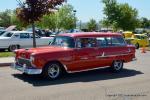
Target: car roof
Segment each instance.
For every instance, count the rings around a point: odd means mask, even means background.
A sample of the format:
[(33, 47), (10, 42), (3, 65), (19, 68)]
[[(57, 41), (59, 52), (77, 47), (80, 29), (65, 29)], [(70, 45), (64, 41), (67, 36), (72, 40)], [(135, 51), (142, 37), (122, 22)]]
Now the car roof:
[(105, 36), (111, 36), (109, 37), (114, 36), (122, 36), (122, 35), (118, 33), (106, 32), (108, 33), (104, 32), (80, 32), (76, 33), (65, 33), (57, 35), (59, 36), (67, 36), (75, 38), (79, 37), (77, 38), (82, 37), (97, 37), (100, 36), (98, 37)]
[(25, 31), (9, 31), (7, 32), (16, 33), (31, 33), (33, 32)]
[(133, 35), (140, 36), (147, 36), (144, 34), (135, 34)]

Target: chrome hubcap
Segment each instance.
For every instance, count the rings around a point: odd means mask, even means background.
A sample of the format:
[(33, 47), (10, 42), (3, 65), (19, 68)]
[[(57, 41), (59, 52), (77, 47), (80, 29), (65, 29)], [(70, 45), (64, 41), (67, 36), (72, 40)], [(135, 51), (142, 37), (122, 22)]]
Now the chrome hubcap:
[(51, 65), (50, 65), (48, 69), (48, 73), (49, 77), (53, 78), (53, 79), (58, 77), (60, 72), (59, 66), (57, 64), (53, 64)]
[(17, 46), (15, 45), (13, 45), (10, 47), (12, 51), (17, 49)]
[(115, 70), (120, 70), (121, 69), (123, 64), (122, 61), (116, 61), (115, 60), (114, 65)]

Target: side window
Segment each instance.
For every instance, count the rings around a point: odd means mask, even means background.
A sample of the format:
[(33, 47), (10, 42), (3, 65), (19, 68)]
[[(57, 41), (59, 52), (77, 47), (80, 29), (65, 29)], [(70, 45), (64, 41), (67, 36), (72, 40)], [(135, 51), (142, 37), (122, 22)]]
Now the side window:
[(29, 33), (20, 33), (20, 38), (23, 39), (28, 39), (29, 37)]
[(107, 42), (105, 37), (100, 37), (98, 38), (97, 39), (97, 43), (98, 47), (107, 47)]
[(126, 44), (123, 38), (121, 37), (112, 37), (112, 46), (125, 46)]
[(89, 48), (96, 47), (96, 38), (80, 38), (76, 40), (76, 41), (77, 46), (75, 47), (80, 48)]
[(19, 38), (19, 34), (15, 34), (14, 33), (13, 38)]
[[(33, 34), (31, 33), (29, 33), (30, 38), (33, 38)], [(35, 38), (41, 38), (36, 34), (35, 34)]]
[(97, 39), (97, 43), (98, 47), (107, 47), (120, 46), (125, 46), (126, 44), (123, 38), (121, 37), (98, 37)]

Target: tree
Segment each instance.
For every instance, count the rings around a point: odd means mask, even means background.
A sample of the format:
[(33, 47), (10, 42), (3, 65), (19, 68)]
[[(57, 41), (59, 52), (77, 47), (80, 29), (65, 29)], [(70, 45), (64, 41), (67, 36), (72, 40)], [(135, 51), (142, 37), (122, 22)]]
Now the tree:
[(134, 9), (127, 4), (120, 4), (120, 19), (118, 21), (118, 27), (122, 28), (124, 30), (134, 30), (138, 25), (138, 20), (137, 15), (138, 17), (138, 11), (135, 9)]
[(150, 27), (150, 20), (144, 17), (143, 16), (140, 20), (140, 23), (142, 28), (146, 28)]
[(118, 1), (114, 0), (102, 0), (102, 1), (104, 4), (105, 5), (104, 10), (104, 14), (106, 15), (105, 19), (107, 19), (113, 26), (113, 27), (117, 29), (120, 28), (124, 30), (134, 30), (138, 25), (138, 11), (134, 8), (133, 8), (126, 3), (124, 4), (120, 4), (116, 2)]
[(58, 28), (62, 28), (66, 30), (73, 29), (76, 27), (76, 23), (77, 19), (75, 15), (74, 9), (72, 5), (70, 5), (68, 4), (63, 6), (59, 9), (57, 17), (58, 18), (57, 22), (57, 26)]
[(56, 11), (55, 13), (44, 15), (40, 21), (36, 23), (37, 26), (41, 28), (44, 28), (49, 29), (55, 31), (57, 27), (56, 23), (57, 25), (57, 18)]
[(37, 23), (38, 26), (42, 28), (48, 28), (54, 31), (57, 29), (57, 30), (62, 29), (66, 30), (73, 29), (74, 29), (76, 25), (75, 26), (76, 22), (77, 18), (76, 18), (74, 13), (74, 9), (72, 5), (67, 4), (62, 6), (58, 9), (60, 10), (57, 10), (53, 13), (52, 14), (48, 14), (42, 17), (42, 20), (41, 18), (40, 22)]
[(16, 28), (20, 30), (21, 30), (27, 26), (23, 26), (25, 25), (20, 21), (19, 20), (16, 15), (16, 10), (14, 10), (13, 12), (12, 10), (11, 17), (11, 25), (16, 25)]
[(19, 1), (20, 7), (16, 9), (17, 16), (20, 20), (21, 21), (26, 25), (32, 24), (33, 34), (33, 47), (36, 47), (35, 30), (35, 22), (40, 20), (43, 16), (43, 15), (48, 14), (53, 12), (53, 9), (56, 9), (56, 6), (60, 5), (65, 1), (63, 0), (25, 0), (24, 2), (20, 2)]
[(3, 12), (0, 12), (0, 26), (7, 27), (11, 25), (11, 10), (7, 10)]
[(93, 19), (91, 19), (87, 24), (88, 31), (96, 31), (97, 25), (96, 21)]
[(110, 22), (106, 19), (104, 19), (100, 21), (99, 24), (104, 27), (108, 28), (112, 26), (111, 25)]

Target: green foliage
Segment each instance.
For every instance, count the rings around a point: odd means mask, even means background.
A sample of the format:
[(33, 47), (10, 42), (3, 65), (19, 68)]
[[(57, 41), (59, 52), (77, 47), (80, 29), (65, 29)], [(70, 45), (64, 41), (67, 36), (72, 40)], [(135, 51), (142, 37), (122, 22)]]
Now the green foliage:
[(33, 47), (36, 47), (35, 29), (35, 23), (36, 21), (40, 21), (41, 18), (45, 15), (53, 12), (54, 9), (56, 9), (56, 6), (60, 5), (65, 1), (63, 0), (26, 0), (22, 2), (19, 0), (20, 7), (16, 9), (16, 12), (17, 16), (21, 22), (22, 21), (25, 24), (23, 25), (28, 25), (32, 24), (33, 36)]
[(67, 30), (70, 29), (74, 29), (76, 25), (77, 17), (76, 19), (75, 14), (73, 6), (69, 5), (65, 5), (61, 8), (60, 9), (58, 12), (58, 28), (62, 28)]
[(44, 15), (40, 21), (38, 23), (37, 21), (37, 26), (41, 28), (47, 28), (45, 29), (55, 30), (57, 26), (56, 23), (57, 25), (56, 21), (57, 23), (57, 17), (55, 13), (51, 13), (53, 14)]
[(92, 19), (87, 23), (88, 32), (89, 31), (96, 31), (97, 25), (96, 20)]
[(105, 18), (99, 22), (100, 25), (104, 27), (108, 27), (106, 28), (110, 27), (111, 27), (111, 26), (110, 22), (106, 19)]
[(120, 4), (116, 2), (118, 1), (114, 0), (102, 0), (102, 1), (104, 4), (105, 5), (104, 10), (104, 14), (106, 15), (105, 19), (107, 19), (107, 21), (111, 24), (112, 24), (113, 27), (117, 29), (121, 29), (120, 28), (124, 30), (134, 30), (138, 25), (138, 11), (127, 4), (126, 3), (124, 4)]
[(16, 9), (17, 15), (17, 16), (20, 20), (21, 21), (25, 23), (26, 24), (30, 24), (35, 22), (36, 21), (40, 21), (41, 18), (46, 14), (52, 13), (54, 8), (55, 10), (56, 8), (56, 6), (60, 5), (65, 1), (63, 0), (25, 0), (24, 2), (20, 2), (20, 7)]
[(11, 10), (7, 10), (3, 12), (0, 12), (0, 26), (7, 27), (11, 25)]
[(150, 27), (150, 20), (144, 17), (143, 16), (140, 20), (140, 25), (142, 28), (146, 28)]
[(43, 16), (41, 20), (39, 20), (41, 21), (37, 23), (38, 26), (42, 28), (50, 28), (48, 29), (55, 31), (53, 30), (59, 29), (57, 30), (62, 29), (67, 30), (75, 28), (75, 25), (77, 18), (75, 17), (74, 10), (73, 6), (66, 4), (68, 5), (63, 5), (63, 6), (59, 8), (59, 10), (53, 13), (45, 15), (46, 16)]
[(19, 20), (16, 15), (16, 10), (14, 10), (13, 12), (12, 10), (11, 19), (11, 25), (16, 25), (16, 28), (20, 30), (21, 30), (27, 26), (25, 25), (20, 21)]
[(11, 26), (12, 25), (16, 25), (17, 27), (17, 29), (22, 29), (23, 26), (24, 28), (24, 26), (19, 20), (16, 15), (16, 11), (14, 10), (15, 11), (11, 10), (5, 10), (7, 11), (0, 12), (0, 26), (7, 27)]
[(0, 58), (3, 57), (12, 57), (16, 55), (12, 52), (0, 52)]

